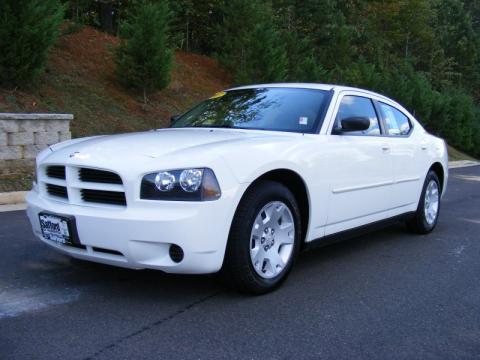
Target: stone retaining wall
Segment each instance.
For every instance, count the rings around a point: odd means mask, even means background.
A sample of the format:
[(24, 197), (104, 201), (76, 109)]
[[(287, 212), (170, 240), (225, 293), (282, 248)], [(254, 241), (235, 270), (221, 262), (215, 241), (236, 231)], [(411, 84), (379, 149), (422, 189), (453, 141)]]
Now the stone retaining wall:
[(8, 177), (26, 174), (33, 171), (34, 160), (38, 152), (48, 146), (71, 138), (70, 127), (70, 121), (74, 119), (72, 114), (29, 114), (7, 113), (0, 113), (0, 177)]

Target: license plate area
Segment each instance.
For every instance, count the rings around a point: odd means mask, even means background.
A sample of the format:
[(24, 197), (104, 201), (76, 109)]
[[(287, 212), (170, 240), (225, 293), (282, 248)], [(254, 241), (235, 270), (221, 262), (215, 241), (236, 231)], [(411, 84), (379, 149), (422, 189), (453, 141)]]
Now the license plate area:
[(48, 240), (67, 245), (73, 245), (79, 243), (77, 239), (75, 222), (75, 218), (72, 216), (66, 216), (42, 212), (39, 214), (39, 218), (40, 226), (43, 238)]

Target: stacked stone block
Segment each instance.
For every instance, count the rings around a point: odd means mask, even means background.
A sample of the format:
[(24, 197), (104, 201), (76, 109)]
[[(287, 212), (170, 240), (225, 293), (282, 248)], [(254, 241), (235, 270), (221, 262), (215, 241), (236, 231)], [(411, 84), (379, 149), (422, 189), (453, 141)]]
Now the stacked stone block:
[(34, 160), (39, 151), (40, 151), (48, 146), (71, 138), (70, 127), (70, 122), (74, 116), (70, 114), (30, 114), (0, 113), (0, 176), (21, 175), (25, 173), (31, 173), (33, 170)]

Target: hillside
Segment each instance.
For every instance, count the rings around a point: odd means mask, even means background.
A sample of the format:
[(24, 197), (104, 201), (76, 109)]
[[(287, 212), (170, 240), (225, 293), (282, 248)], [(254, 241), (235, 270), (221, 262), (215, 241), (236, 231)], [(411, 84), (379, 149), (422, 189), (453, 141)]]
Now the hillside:
[[(72, 136), (79, 137), (97, 134), (104, 134), (144, 130), (168, 126), (171, 115), (181, 113), (196, 103), (229, 86), (230, 80), (228, 75), (214, 59), (201, 55), (177, 51), (170, 85), (167, 89), (150, 95), (147, 107), (143, 108), (143, 100), (140, 92), (122, 87), (115, 78), (113, 49), (118, 42), (117, 38), (98, 31), (90, 27), (84, 27), (80, 30), (63, 35), (51, 53), (45, 74), (27, 88), (8, 90), (0, 89), (0, 112), (46, 112), (73, 113), (75, 117), (71, 124)], [(31, 185), (32, 173), (0, 179), (0, 192), (28, 189)], [(449, 146), (450, 160), (473, 159)]]
[(84, 27), (79, 31), (63, 35), (51, 53), (45, 74), (28, 88), (17, 90), (0, 90), (0, 112), (49, 112), (74, 113), (75, 119), (71, 125), (73, 138), (94, 134), (105, 134), (149, 129), (167, 126), (171, 115), (181, 113), (201, 100), (228, 86), (229, 82), (228, 76), (218, 65), (216, 61), (205, 56), (182, 52), (176, 52), (171, 84), (167, 89), (150, 95), (148, 105), (144, 109), (140, 92), (122, 87), (114, 77), (114, 61), (113, 50), (119, 39), (88, 27)]

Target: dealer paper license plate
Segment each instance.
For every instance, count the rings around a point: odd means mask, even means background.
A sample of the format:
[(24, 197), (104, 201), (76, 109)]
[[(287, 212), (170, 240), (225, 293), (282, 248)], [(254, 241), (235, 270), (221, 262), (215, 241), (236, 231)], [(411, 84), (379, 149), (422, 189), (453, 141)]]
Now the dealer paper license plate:
[(69, 229), (69, 220), (63, 217), (54, 215), (41, 213), (39, 215), (41, 231), (44, 238), (50, 240), (65, 244), (72, 242), (71, 235)]

